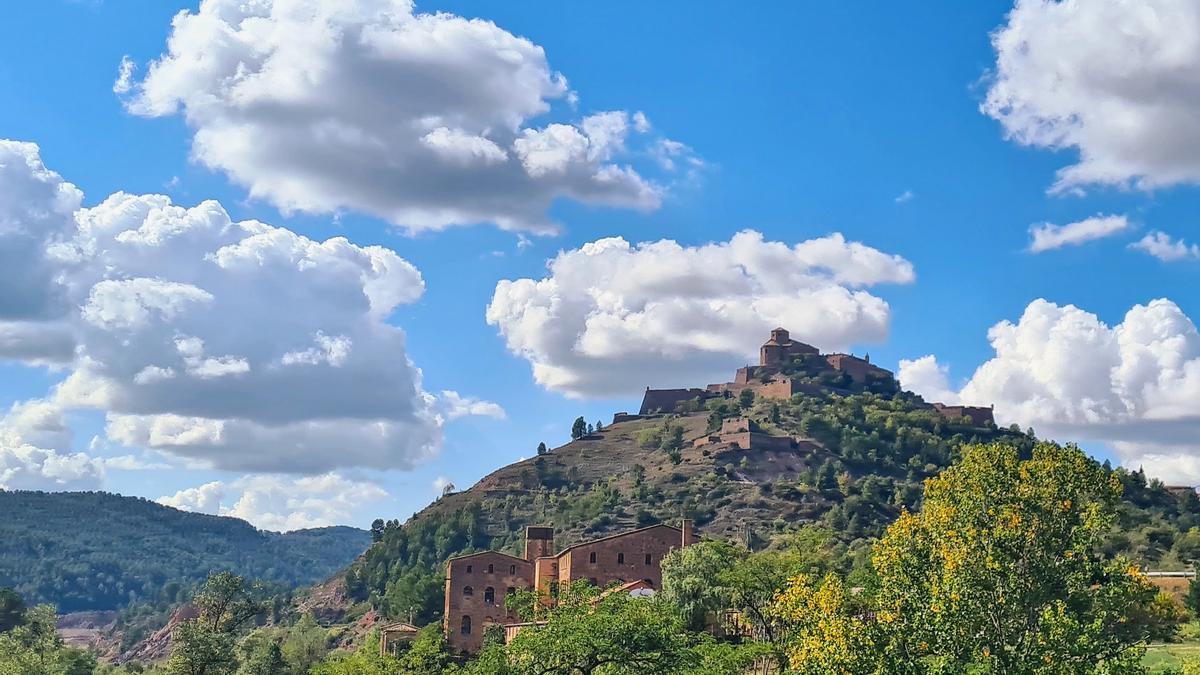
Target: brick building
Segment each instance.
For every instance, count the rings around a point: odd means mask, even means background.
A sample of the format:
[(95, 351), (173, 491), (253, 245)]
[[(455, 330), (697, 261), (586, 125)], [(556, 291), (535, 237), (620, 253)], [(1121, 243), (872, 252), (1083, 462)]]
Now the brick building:
[(780, 326), (771, 331), (769, 339), (760, 348), (760, 366), (770, 366), (786, 364), (795, 356), (804, 355), (817, 355), (820, 351), (815, 347), (805, 343), (791, 340), (789, 332)]
[(482, 644), (484, 630), (490, 624), (506, 625), (520, 623), (520, 618), (504, 608), (505, 599), (516, 590), (537, 588), (548, 597), (552, 597), (557, 587), (585, 579), (598, 587), (635, 582), (646, 588), (657, 589), (661, 587), (661, 560), (670, 550), (695, 543), (690, 521), (685, 520), (680, 528), (660, 524), (577, 544), (554, 553), (554, 530), (547, 527), (527, 527), (524, 559), (494, 551), (486, 551), (455, 557), (447, 562), (444, 621), (447, 640), (453, 648), (469, 652), (478, 651)]
[(935, 411), (947, 418), (968, 418), (975, 426), (990, 426), (994, 425), (994, 411), (993, 407), (970, 406), (950, 406), (935, 402), (932, 405)]

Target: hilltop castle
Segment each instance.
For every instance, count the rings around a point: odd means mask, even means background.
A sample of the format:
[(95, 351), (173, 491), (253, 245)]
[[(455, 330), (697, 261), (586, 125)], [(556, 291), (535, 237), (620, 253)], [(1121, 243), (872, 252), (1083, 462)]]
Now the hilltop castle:
[[(692, 401), (703, 402), (712, 398), (737, 396), (744, 390), (751, 390), (757, 398), (785, 400), (799, 393), (816, 394), (849, 386), (869, 389), (873, 387), (899, 391), (893, 372), (871, 363), (869, 355), (860, 358), (852, 354), (838, 353), (823, 354), (815, 346), (792, 339), (788, 330), (779, 327), (772, 330), (768, 339), (760, 348), (758, 366), (748, 365), (738, 369), (732, 382), (709, 384), (706, 388), (664, 389), (646, 389), (638, 416), (676, 412), (681, 405)], [(930, 408), (948, 418), (966, 417), (979, 427), (995, 423), (992, 407), (950, 406), (934, 402)], [(619, 414), (614, 420), (629, 419), (629, 415)]]

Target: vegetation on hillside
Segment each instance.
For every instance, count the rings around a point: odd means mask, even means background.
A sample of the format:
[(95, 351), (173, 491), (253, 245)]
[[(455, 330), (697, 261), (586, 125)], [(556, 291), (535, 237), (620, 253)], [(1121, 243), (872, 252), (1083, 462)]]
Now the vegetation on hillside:
[[(345, 579), (349, 596), (392, 617), (426, 623), (440, 618), (444, 560), (460, 553), (492, 548), (519, 555), (524, 526), (550, 523), (559, 531), (558, 545), (685, 516), (694, 520), (701, 533), (756, 549), (777, 537), (813, 524), (826, 528), (856, 568), (865, 566), (869, 545), (905, 510), (920, 509), (923, 483), (957, 460), (964, 444), (1001, 442), (1028, 459), (1037, 440), (1031, 430), (975, 426), (968, 418), (948, 419), (908, 392), (886, 394), (829, 390), (820, 395), (797, 395), (788, 401), (756, 400), (751, 396), (686, 403), (677, 415), (619, 423), (533, 458), (498, 470), (472, 489), (442, 498), (403, 525), (394, 520), (380, 526), (375, 544), (349, 569)], [(1124, 495), (1100, 544), (1109, 556), (1124, 554), (1137, 565), (1182, 569), (1200, 554), (1200, 502), (1193, 493), (1168, 491), (1159, 481), (1148, 481), (1142, 471), (1100, 467), (1122, 485)], [(717, 446), (692, 447), (692, 440), (719, 427), (723, 419), (745, 415), (762, 432), (813, 440), (792, 453), (736, 450)]]
[(506, 601), (531, 624), (506, 643), (495, 626), (486, 631), (483, 651), (468, 659), (451, 652), (435, 623), (393, 655), (381, 655), (376, 633), (354, 651), (332, 651), (337, 629), (323, 628), (308, 615), (287, 626), (259, 626), (270, 610), (262, 593), (239, 576), (213, 575), (194, 598), (195, 614), (175, 626), (172, 656), (162, 665), (97, 666), (89, 655), (64, 647), (51, 630), (52, 609), (25, 610), (15, 594), (0, 590), (0, 671), (57, 675), (148, 673), (167, 675), (527, 675), (630, 675), (653, 672), (669, 675), (742, 675), (752, 663), (790, 673), (1054, 673), (1194, 673), (1200, 663), (1149, 667), (1144, 648), (1151, 641), (1174, 637), (1185, 610), (1157, 590), (1127, 557), (1108, 554), (1105, 542), (1119, 515), (1121, 478), (1074, 448), (1041, 443), (1024, 452), (1005, 444), (964, 446), (952, 467), (925, 483), (919, 511), (904, 510), (861, 555), (834, 532), (811, 524), (773, 537), (761, 551), (713, 538), (671, 553), (663, 563), (663, 591), (649, 598), (594, 588), (584, 581), (559, 590), (553, 603), (531, 591), (514, 594)]
[(164, 605), (185, 599), (193, 587), (214, 571), (231, 570), (243, 576), (289, 586), (311, 583), (326, 578), (352, 561), (371, 542), (367, 532), (347, 527), (324, 528), (283, 534), (261, 531), (239, 519), (184, 512), (143, 499), (103, 493), (0, 492), (0, 541), (0, 586), (13, 587), (29, 604), (52, 603), (61, 611), (114, 609), (141, 602)]

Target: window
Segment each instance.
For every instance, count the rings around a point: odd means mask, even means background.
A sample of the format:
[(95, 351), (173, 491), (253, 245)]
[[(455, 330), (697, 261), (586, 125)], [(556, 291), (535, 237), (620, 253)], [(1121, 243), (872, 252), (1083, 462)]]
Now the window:
[(488, 564), (487, 574), (493, 574), (494, 572), (494, 565), (492, 564)]
[(624, 564), (625, 560), (625, 556), (623, 552), (622, 553), (618, 553), (617, 562), (617, 564)]
[(473, 597), (473, 589), (470, 585), (463, 587), (463, 597)]
[(486, 587), (484, 594), (484, 602), (487, 604), (495, 604), (495, 591), (493, 587)]
[(652, 555), (650, 554), (646, 554), (644, 560), (644, 564), (647, 565), (651, 565), (652, 563)]
[(596, 552), (591, 552), (589, 556), (589, 563), (594, 564), (597, 562), (597, 556)]
[(461, 627), (460, 631), (462, 635), (471, 635), (471, 616), (463, 616), (461, 622)]
[(515, 587), (507, 587), (505, 596), (506, 598), (512, 596), (516, 591)]
[(515, 566), (516, 565), (510, 565), (510, 574), (515, 574), (516, 569)]
[(647, 584), (650, 588), (654, 588), (655, 585), (653, 580), (651, 579), (647, 578), (642, 580), (644, 581), (643, 582)]
[(557, 599), (559, 595), (559, 583), (553, 580), (549, 582), (549, 591), (551, 597)]
[(466, 567), (466, 573), (470, 575), (473, 571), (473, 566), (469, 564)]

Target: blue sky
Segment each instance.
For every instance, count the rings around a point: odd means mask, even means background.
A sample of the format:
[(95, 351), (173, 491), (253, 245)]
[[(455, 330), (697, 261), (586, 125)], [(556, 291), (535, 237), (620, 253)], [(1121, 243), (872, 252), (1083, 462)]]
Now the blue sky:
[[(631, 167), (659, 189), (656, 206), (634, 208), (559, 191), (544, 212), (560, 228), (556, 235), (480, 224), (408, 228), (351, 199), (331, 209), (289, 209), (268, 192), (253, 196), (242, 171), (264, 166), (265, 158), (201, 161), (193, 148), (201, 108), (180, 89), (197, 82), (167, 83), (180, 113), (135, 111), (149, 63), (164, 56), (176, 11), (197, 12), (197, 2), (53, 0), (10, 4), (0, 11), (0, 138), (37, 143), (43, 164), (83, 191), (86, 208), (116, 192), (165, 194), (185, 208), (215, 198), (235, 221), (256, 219), (318, 241), (343, 235), (356, 245), (389, 248), (420, 271), (426, 291), (386, 319), (404, 332), (402, 353), (420, 370), (422, 387), (436, 397), (447, 390), (502, 407), (505, 418), (471, 413), (445, 422), (436, 452), (409, 469), (388, 470), (385, 458), (289, 473), (287, 464), (241, 467), (104, 437), (106, 406), (64, 408), (73, 431), (68, 452), (95, 458), (129, 456), (159, 468), (108, 466), (81, 484), (27, 476), (9, 487), (95, 487), (154, 499), (217, 482), (220, 498), (179, 494), (176, 505), (245, 516), (268, 528), (329, 521), (363, 525), (376, 516), (405, 517), (431, 500), (439, 477), (464, 488), (491, 470), (532, 453), (538, 442), (563, 443), (575, 415), (607, 420), (614, 411), (636, 408), (642, 386), (703, 385), (711, 370), (746, 359), (693, 341), (673, 352), (681, 361), (668, 369), (615, 370), (629, 385), (597, 391), (538, 378), (485, 313), (500, 280), (545, 279), (548, 259), (610, 236), (634, 243), (670, 239), (687, 249), (725, 241), (746, 228), (789, 246), (835, 233), (912, 264), (912, 282), (836, 283), (887, 302), (883, 331), (848, 326), (821, 345), (870, 352), (873, 361), (900, 371), (900, 361), (936, 356), (908, 371), (905, 384), (931, 396), (997, 404), (997, 417), (1083, 443), (1099, 456), (1147, 466), (1170, 482), (1200, 479), (1187, 438), (1200, 409), (1183, 395), (1200, 379), (1200, 343), (1187, 317), (1200, 315), (1200, 254), (1185, 246), (1169, 261), (1129, 246), (1156, 230), (1189, 243), (1200, 239), (1195, 223), (1200, 138), (1187, 120), (1159, 153), (1152, 109), (1190, 93), (1157, 62), (1131, 63), (1121, 82), (1083, 81), (1054, 92), (1040, 90), (1039, 65), (1055, 62), (1054, 44), (1079, 44), (1080, 58), (1129, 60), (1137, 46), (1098, 35), (1072, 42), (1055, 12), (1118, 12), (1115, 3), (1023, 3), (1024, 23), (1008, 25), (1011, 2), (878, 3), (868, 11), (843, 3), (780, 3), (749, 10), (733, 3), (421, 3), (416, 10), (485, 19), (543, 49), (548, 70), (564, 75), (575, 97), (547, 95), (548, 112), (526, 115), (522, 129), (574, 123), (601, 111), (642, 112), (653, 129), (631, 139), (612, 163)], [(11, 360), (0, 362), (0, 405), (45, 398), (73, 369)], [(1106, 236), (1089, 235), (1088, 225), (1064, 232), (1074, 242), (1032, 253), (1031, 226), (1083, 222), (1097, 215), (1123, 217)], [(281, 495), (294, 480), (357, 505), (307, 512)], [(990, 36), (1005, 28), (1032, 47), (1033, 58), (1002, 63)], [(1072, 107), (1131, 115), (1125, 131), (1105, 129), (1105, 120), (1061, 121)], [(980, 111), (997, 82), (1032, 118)], [(1086, 155), (1103, 168), (1054, 193), (1059, 173)], [(1039, 299), (1003, 354), (989, 340), (990, 327), (1018, 320)], [(656, 167), (655, 144), (665, 138), (686, 145), (674, 171)], [(436, 185), (453, 205), (478, 187), (449, 174)], [(1030, 348), (1068, 374), (1060, 387), (1028, 357)], [(1123, 331), (1112, 331), (1133, 307), (1169, 299)], [(136, 64), (129, 91), (113, 93), (121, 62)], [(1063, 127), (1057, 140), (1033, 139), (1028, 133), (1048, 120)], [(1130, 39), (1162, 44), (1153, 26), (1136, 23)], [(788, 324), (799, 338), (821, 330), (799, 314)], [(234, 507), (249, 485), (262, 487), (261, 502)], [(1151, 4), (1164, 16), (1188, 10), (1165, 0)], [(1121, 88), (1128, 78), (1154, 83), (1140, 93)], [(398, 180), (393, 208), (408, 208)], [(1142, 375), (1108, 377), (1115, 367)], [(397, 90), (398, 100), (423, 94)]]

